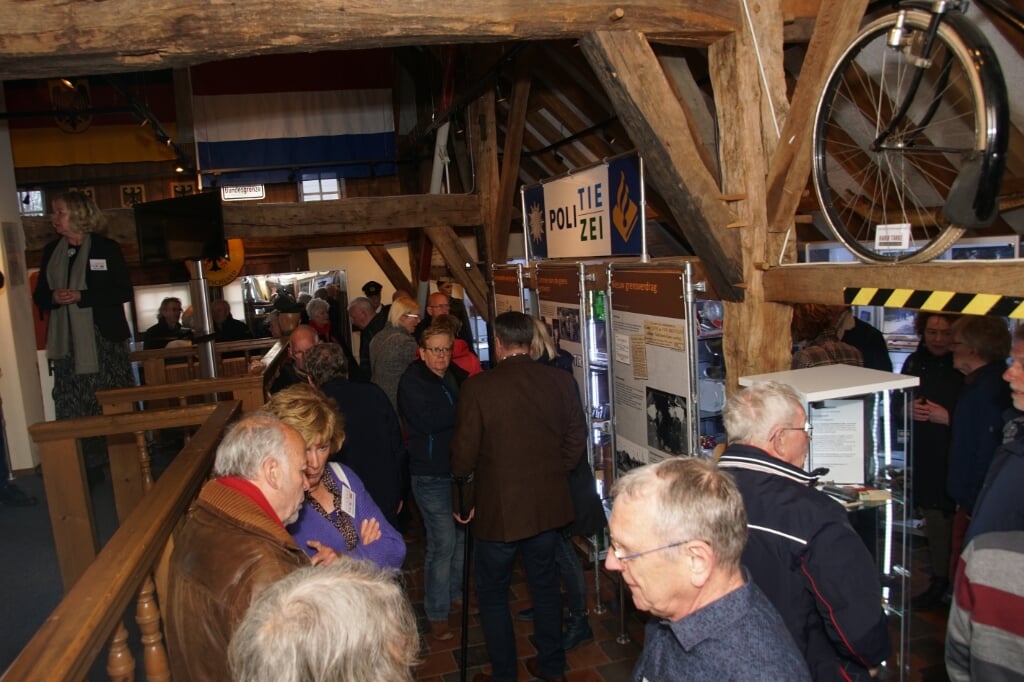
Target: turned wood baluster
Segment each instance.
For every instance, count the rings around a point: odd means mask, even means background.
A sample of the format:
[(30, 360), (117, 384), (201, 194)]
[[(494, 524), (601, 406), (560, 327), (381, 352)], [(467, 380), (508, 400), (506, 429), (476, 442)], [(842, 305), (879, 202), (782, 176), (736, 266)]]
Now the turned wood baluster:
[[(170, 680), (170, 671), (162, 634), (160, 627), (161, 621), (159, 608), (155, 598), (154, 582), (150, 573), (143, 580), (137, 596), (136, 619), (140, 629), (143, 654), (143, 665), (146, 675), (146, 679), (154, 682)], [(135, 661), (126, 644), (128, 633), (123, 623), (119, 623), (112, 638), (108, 658), (107, 671), (113, 682), (131, 682), (135, 676)], [(140, 475), (144, 493), (148, 493), (153, 485), (150, 454), (146, 442), (145, 432), (135, 432), (140, 470)]]
[(132, 682), (135, 677), (135, 661), (127, 645), (128, 633), (123, 622), (119, 622), (112, 637), (107, 658), (107, 672), (112, 682)]
[(167, 681), (171, 679), (167, 654), (163, 641), (160, 612), (155, 596), (154, 583), (150, 574), (144, 580), (140, 589), (137, 606), (136, 619), (141, 631), (141, 641), (143, 648), (143, 666), (146, 674), (146, 678), (148, 682)]
[(136, 432), (135, 435), (138, 452), (138, 456), (143, 494), (147, 494), (153, 485), (153, 481), (151, 465), (151, 458), (146, 441), (146, 436), (145, 432)]
[[(140, 639), (143, 646), (143, 665), (148, 681), (170, 680), (169, 665), (160, 627), (161, 623), (160, 612), (156, 599), (152, 574), (147, 574), (140, 587), (137, 599), (136, 620), (140, 628), (141, 635)], [(151, 457), (146, 444), (145, 434), (141, 432), (136, 434), (143, 488), (147, 494), (153, 486), (151, 467)]]

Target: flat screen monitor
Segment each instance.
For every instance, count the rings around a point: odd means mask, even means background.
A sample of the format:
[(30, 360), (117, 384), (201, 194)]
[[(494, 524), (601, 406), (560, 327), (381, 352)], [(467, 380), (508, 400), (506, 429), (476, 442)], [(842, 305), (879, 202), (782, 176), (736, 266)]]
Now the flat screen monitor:
[(222, 206), (219, 193), (209, 192), (137, 204), (134, 209), (140, 261), (143, 265), (163, 264), (199, 260), (214, 260), (225, 257), (227, 252), (223, 221)]

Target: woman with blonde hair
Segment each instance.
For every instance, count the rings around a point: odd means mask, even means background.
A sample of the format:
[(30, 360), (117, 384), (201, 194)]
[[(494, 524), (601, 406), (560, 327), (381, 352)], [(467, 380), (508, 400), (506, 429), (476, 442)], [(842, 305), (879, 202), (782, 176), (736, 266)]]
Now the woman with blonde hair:
[[(38, 280), (33, 297), (38, 308), (49, 312), (47, 335), (47, 357), (52, 365), (54, 380), (53, 396), (57, 420), (102, 414), (95, 396), (96, 390), (129, 386), (134, 383), (128, 357), (128, 343), (131, 333), (124, 311), (124, 303), (133, 299), (133, 287), (120, 246), (114, 241), (102, 235), (105, 225), (104, 216), (91, 197), (78, 191), (68, 191), (53, 199), (51, 221), (58, 237), (44, 246)], [(102, 466), (107, 458), (104, 438), (89, 438), (82, 444), (90, 482), (102, 480)]]
[(403, 538), (388, 522), (358, 476), (349, 468), (336, 462), (327, 463), (328, 456), (338, 452), (345, 438), (343, 419), (337, 409), (336, 402), (308, 384), (298, 383), (274, 393), (264, 408), (300, 433), (306, 445), (306, 464), (304, 471), (309, 488), (297, 521), (287, 527), (297, 543), (311, 558), (324, 551), (324, 564), (332, 561), (331, 552), (371, 561), (383, 568), (400, 569), (407, 551)]
[(372, 372), (371, 381), (382, 389), (388, 397), (394, 409), (398, 411), (397, 396), (399, 380), (406, 369), (417, 357), (417, 343), (413, 333), (421, 319), (418, 303), (414, 299), (398, 298), (391, 304), (387, 323), (383, 329), (374, 336), (370, 344), (370, 364)]

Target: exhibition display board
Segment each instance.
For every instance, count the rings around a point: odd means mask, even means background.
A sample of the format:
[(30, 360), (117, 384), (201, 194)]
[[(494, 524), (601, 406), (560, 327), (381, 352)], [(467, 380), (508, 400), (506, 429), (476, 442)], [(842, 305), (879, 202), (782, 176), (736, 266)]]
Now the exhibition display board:
[(606, 343), (607, 335), (604, 308), (606, 274), (604, 264), (541, 262), (536, 265), (532, 279), (539, 318), (547, 326), (555, 347), (569, 353), (573, 359), (573, 373), (579, 389), (590, 435), (588, 439), (588, 457), (604, 497), (604, 455), (607, 450), (609, 422), (609, 397)]
[(524, 273), (522, 264), (511, 264), (503, 265), (493, 264), (492, 269), (492, 281), (494, 308), (494, 316), (511, 311), (529, 313), (526, 303), (526, 291), (524, 287)]
[(673, 456), (700, 454), (699, 425), (695, 351), (697, 326), (695, 313), (692, 262), (651, 264), (616, 263), (608, 265), (608, 306), (614, 431), (615, 474)]

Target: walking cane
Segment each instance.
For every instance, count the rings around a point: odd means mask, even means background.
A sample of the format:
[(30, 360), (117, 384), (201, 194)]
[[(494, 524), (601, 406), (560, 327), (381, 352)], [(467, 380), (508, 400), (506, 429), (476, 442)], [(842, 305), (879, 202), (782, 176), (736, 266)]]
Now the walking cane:
[[(463, 524), (463, 530), (465, 534), (464, 547), (462, 586), (461, 630), (460, 653), (460, 682), (466, 682), (467, 676), (468, 634), (468, 622), (470, 603), (469, 585), (470, 581), (471, 535), (469, 531), (469, 524)], [(472, 480), (472, 475), (465, 477), (453, 477), (457, 487), (458, 510), (458, 516), (465, 519), (468, 513), (464, 503), (464, 485)]]

